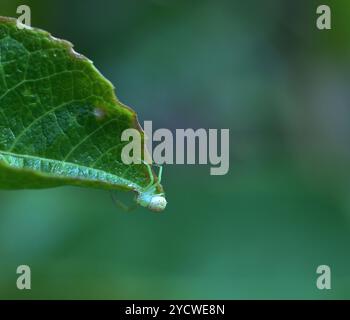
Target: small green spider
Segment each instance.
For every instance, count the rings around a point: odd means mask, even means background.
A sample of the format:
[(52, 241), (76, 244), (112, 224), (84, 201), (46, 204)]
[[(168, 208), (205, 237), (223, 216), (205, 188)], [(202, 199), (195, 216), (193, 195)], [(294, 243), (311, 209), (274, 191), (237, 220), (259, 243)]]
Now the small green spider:
[(150, 183), (139, 193), (136, 199), (137, 204), (147, 208), (155, 212), (160, 212), (164, 210), (167, 204), (167, 202), (164, 196), (164, 193), (156, 193), (157, 186), (161, 183), (162, 173), (162, 166), (160, 166), (158, 177), (158, 181), (154, 184), (154, 177), (152, 172), (151, 167), (147, 162), (143, 161), (147, 168), (150, 179)]
[[(150, 179), (150, 183), (145, 187), (137, 191), (138, 193), (135, 199), (136, 203), (141, 206), (145, 207), (154, 212), (160, 212), (164, 210), (167, 204), (164, 193), (157, 193), (157, 187), (160, 185), (162, 176), (162, 166), (159, 166), (158, 180), (154, 184), (154, 177), (152, 172), (151, 165), (144, 161), (141, 162), (146, 165)], [(136, 205), (129, 207), (124, 204), (119, 200), (115, 198), (114, 194), (112, 193), (113, 199), (117, 205), (126, 211), (131, 211), (136, 208)]]

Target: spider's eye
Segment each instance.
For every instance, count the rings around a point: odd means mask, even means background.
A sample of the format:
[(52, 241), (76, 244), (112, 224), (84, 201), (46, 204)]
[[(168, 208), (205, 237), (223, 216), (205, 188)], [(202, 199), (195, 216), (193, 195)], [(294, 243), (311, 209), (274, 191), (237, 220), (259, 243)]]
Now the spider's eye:
[(166, 198), (160, 195), (156, 195), (151, 198), (151, 199), (148, 206), (149, 209), (155, 212), (160, 212), (164, 210), (167, 204)]

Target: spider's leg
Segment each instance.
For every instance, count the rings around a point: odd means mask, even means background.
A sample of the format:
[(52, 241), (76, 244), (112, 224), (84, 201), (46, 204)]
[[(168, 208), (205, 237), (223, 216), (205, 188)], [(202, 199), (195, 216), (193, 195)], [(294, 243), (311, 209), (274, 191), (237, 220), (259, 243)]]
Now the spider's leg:
[(154, 163), (156, 164), (153, 164), (154, 166), (159, 167), (158, 177), (157, 184), (160, 184), (161, 183), (163, 168), (163, 166), (159, 164)]
[(150, 180), (150, 183), (144, 188), (146, 189), (150, 188), (154, 183), (154, 177), (152, 172), (151, 165), (144, 161), (142, 161), (144, 165), (146, 165), (148, 172)]
[(158, 179), (158, 184), (162, 183), (161, 182), (162, 176), (163, 168), (160, 164), (159, 166)]
[(123, 211), (128, 212), (134, 211), (137, 207), (137, 205), (128, 206), (123, 203), (123, 202), (116, 198), (115, 193), (114, 194), (112, 190), (110, 191), (111, 197), (113, 201), (116, 205), (118, 207), (123, 210)]

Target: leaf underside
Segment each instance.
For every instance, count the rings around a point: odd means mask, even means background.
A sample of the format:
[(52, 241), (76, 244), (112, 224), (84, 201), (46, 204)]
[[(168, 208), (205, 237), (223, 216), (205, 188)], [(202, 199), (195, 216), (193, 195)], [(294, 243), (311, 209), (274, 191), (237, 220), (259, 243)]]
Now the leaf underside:
[[(128, 128), (135, 128), (143, 134), (134, 111), (120, 103), (115, 96), (113, 85), (100, 74), (91, 61), (75, 52), (69, 42), (54, 38), (47, 32), (33, 28), (18, 29), (15, 19), (0, 17), (0, 189), (46, 188), (68, 185), (140, 191), (151, 182), (145, 165), (125, 165), (121, 160), (121, 151), (126, 142), (120, 140), (122, 131)], [(157, 192), (162, 192), (160, 185)]]

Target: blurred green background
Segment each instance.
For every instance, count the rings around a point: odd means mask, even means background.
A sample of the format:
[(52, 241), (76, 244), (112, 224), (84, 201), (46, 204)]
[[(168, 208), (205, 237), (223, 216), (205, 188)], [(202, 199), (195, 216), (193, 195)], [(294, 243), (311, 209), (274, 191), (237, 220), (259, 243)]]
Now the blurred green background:
[[(106, 77), (114, 83), (120, 100), (138, 111), (140, 122), (151, 119), (155, 128), (230, 128), (230, 172), (224, 176), (209, 176), (209, 166), (165, 165), (163, 182), (169, 203), (167, 210), (161, 214), (153, 214), (142, 208), (128, 214), (117, 208), (106, 191), (68, 187), (42, 191), (0, 191), (0, 298), (40, 299), (233, 299), (350, 298), (350, 138), (350, 61), (350, 2), (345, 0), (189, 1), (41, 0), (25, 1), (1, 0), (0, 15), (16, 17), (17, 5), (26, 4), (32, 8), (32, 25), (50, 31), (54, 36), (66, 39), (75, 44), (75, 50), (90, 58)], [(23, 263), (32, 268), (32, 291), (19, 291), (16, 287), (16, 267)], [(332, 10), (332, 31), (319, 31), (316, 27), (316, 7), (328, 3)], [(332, 272), (332, 290), (318, 290), (316, 268), (322, 264), (330, 265)]]

